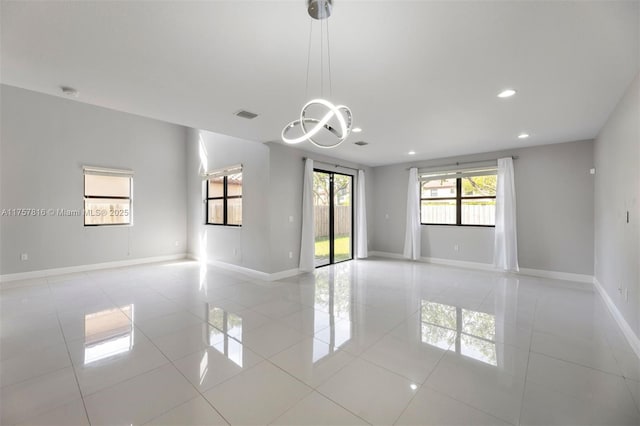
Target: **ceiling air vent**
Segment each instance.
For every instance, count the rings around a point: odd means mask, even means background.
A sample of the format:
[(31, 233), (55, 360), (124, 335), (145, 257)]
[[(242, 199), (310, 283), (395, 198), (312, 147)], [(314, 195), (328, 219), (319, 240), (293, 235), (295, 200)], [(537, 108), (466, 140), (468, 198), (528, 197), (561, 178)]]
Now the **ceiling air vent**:
[(236, 116), (247, 119), (253, 119), (257, 117), (259, 115), (248, 111), (242, 110), (235, 112), (235, 114)]
[(356, 141), (358, 142), (354, 142), (354, 144), (360, 146), (364, 146), (368, 145), (368, 143), (364, 141)]

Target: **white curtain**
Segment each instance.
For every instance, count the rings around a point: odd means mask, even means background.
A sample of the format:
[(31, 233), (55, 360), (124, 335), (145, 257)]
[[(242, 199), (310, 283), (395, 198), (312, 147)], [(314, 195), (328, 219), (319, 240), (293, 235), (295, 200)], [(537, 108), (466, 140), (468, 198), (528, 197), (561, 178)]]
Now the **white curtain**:
[(363, 170), (358, 170), (358, 179), (357, 202), (356, 206), (357, 210), (356, 219), (356, 258), (368, 258), (368, 240), (367, 233), (366, 210), (365, 183), (365, 174)]
[(313, 196), (313, 160), (306, 158), (305, 165), (303, 187), (302, 222), (301, 245), (300, 251), (299, 270), (306, 272), (312, 272), (315, 267), (314, 215)]
[(496, 209), (494, 255), (494, 266), (499, 270), (519, 272), (517, 253), (516, 210), (516, 200), (513, 163), (512, 157), (498, 159), (496, 197)]
[(406, 226), (404, 252), (404, 257), (414, 260), (420, 260), (421, 239), (420, 218), (420, 183), (418, 177), (417, 168), (411, 168), (409, 171), (409, 176), (407, 196), (407, 205)]

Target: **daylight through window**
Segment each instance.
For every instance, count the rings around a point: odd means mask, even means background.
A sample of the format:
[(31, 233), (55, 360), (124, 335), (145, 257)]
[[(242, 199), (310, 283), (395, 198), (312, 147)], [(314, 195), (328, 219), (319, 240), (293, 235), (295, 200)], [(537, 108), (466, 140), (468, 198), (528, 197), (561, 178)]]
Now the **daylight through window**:
[(427, 174), (421, 174), (421, 223), (425, 224), (469, 226), (495, 226), (495, 204), (497, 175), (495, 167), (481, 169)]
[(234, 173), (213, 173), (209, 175), (206, 185), (207, 189), (206, 202), (207, 206), (206, 213), (206, 223), (214, 225), (242, 226), (242, 203), (243, 183), (242, 168), (232, 170)]
[(132, 224), (131, 198), (133, 173), (129, 170), (104, 169), (84, 167), (84, 226), (127, 225)]

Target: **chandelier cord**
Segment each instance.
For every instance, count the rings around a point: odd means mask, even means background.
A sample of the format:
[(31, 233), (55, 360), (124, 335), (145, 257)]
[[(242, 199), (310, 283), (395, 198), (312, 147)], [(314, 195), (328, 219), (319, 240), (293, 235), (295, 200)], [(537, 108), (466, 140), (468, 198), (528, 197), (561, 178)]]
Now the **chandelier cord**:
[[(302, 107), (299, 118), (286, 125), (281, 132), (281, 139), (288, 144), (296, 144), (307, 140), (317, 148), (334, 148), (341, 144), (350, 134), (353, 122), (351, 110), (346, 105), (335, 105), (324, 98), (325, 74), (327, 75), (329, 96), (332, 96), (332, 79), (329, 25), (327, 19), (331, 14), (332, 0), (307, 0), (308, 12), (311, 17), (309, 32), (305, 93), (308, 97), (314, 86), (310, 81), (316, 78), (311, 73), (311, 60), (314, 34), (313, 33), (314, 20), (320, 20), (320, 41), (319, 45), (320, 65), (319, 75), (320, 81), (320, 98), (316, 98), (309, 101)], [(295, 127), (301, 127), (302, 135), (295, 137), (288, 136)], [(324, 57), (325, 47), (325, 35), (327, 57), (326, 62)], [(331, 141), (326, 137), (331, 136), (335, 139)], [(325, 71), (325, 61), (327, 69)], [(323, 21), (327, 21), (326, 25)]]
[(322, 19), (320, 22), (320, 73), (321, 71), (320, 80), (320, 96), (324, 98), (324, 59), (323, 55), (324, 47), (324, 28), (323, 24), (326, 19)]
[(326, 27), (327, 41), (327, 45), (328, 67), (328, 73), (329, 93), (329, 97), (332, 97), (332, 86), (331, 65), (331, 59), (330, 46), (329, 25), (328, 18), (327, 20)]
[(309, 77), (310, 67), (311, 49), (312, 39), (313, 23), (313, 19), (309, 19), (310, 24), (309, 27), (309, 31), (308, 52), (308, 56), (306, 74), (305, 99), (309, 97)]

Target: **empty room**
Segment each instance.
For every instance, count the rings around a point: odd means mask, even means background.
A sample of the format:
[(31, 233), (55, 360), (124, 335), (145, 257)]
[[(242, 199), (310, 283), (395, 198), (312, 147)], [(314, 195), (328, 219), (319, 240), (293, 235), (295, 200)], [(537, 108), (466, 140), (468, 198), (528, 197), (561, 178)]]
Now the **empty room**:
[(375, 0), (44, 1), (0, 0), (0, 425), (640, 425), (640, 1), (407, 1)]

